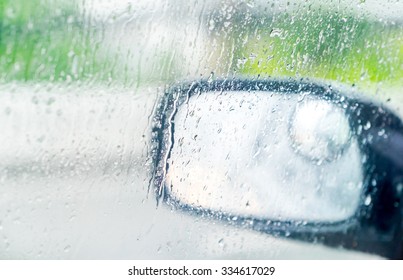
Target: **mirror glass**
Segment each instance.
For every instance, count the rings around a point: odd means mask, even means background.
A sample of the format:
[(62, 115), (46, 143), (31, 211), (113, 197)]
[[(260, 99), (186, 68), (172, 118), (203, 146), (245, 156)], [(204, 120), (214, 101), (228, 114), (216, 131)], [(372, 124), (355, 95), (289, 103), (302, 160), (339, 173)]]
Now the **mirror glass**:
[(297, 94), (281, 94), (273, 92), (251, 92), (237, 91), (215, 92), (211, 91), (192, 96), (179, 107), (173, 119), (174, 129), (170, 137), (173, 143), (168, 161), (168, 167), (164, 183), (165, 189), (170, 198), (182, 205), (201, 208), (236, 216), (287, 221), (332, 222), (344, 220), (354, 215), (359, 205), (363, 179), (360, 150), (356, 139), (352, 134), (347, 116), (342, 108), (333, 103), (305, 93)]

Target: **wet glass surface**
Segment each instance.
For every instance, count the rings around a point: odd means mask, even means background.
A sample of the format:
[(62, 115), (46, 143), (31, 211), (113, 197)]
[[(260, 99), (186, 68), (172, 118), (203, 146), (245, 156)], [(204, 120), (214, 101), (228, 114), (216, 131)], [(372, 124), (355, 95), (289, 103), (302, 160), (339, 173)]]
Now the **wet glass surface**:
[[(402, 118), (403, 32), (402, 1), (299, 1), (295, 0), (251, 1), (161, 1), (132, 0), (126, 1), (0, 0), (0, 259), (130, 258), (371, 258), (375, 256), (280, 238), (177, 211), (166, 205), (158, 204), (150, 183), (153, 166), (151, 157), (153, 117), (166, 88), (184, 81), (239, 77), (254, 79), (271, 77), (299, 79), (303, 77), (343, 86), (372, 100), (382, 101)], [(343, 209), (334, 214), (323, 211), (312, 216), (295, 209), (291, 211), (277, 207), (274, 216), (313, 220), (328, 218), (335, 220), (347, 218), (354, 209), (361, 176), (354, 137), (345, 132), (345, 119), (330, 106), (313, 104), (307, 99), (300, 103), (294, 100), (291, 106), (279, 99), (282, 108), (274, 108), (254, 95), (221, 100), (223, 111), (206, 109), (200, 99), (189, 105), (202, 108), (186, 121), (197, 123), (194, 116), (200, 115), (200, 125), (214, 122), (214, 138), (183, 138), (190, 143), (203, 144), (198, 156), (192, 155), (193, 168), (176, 171), (189, 174), (193, 186), (198, 185), (196, 180), (210, 178), (229, 186), (235, 176), (239, 176), (235, 184), (257, 179), (298, 187), (297, 180), (304, 180), (313, 188), (326, 189), (320, 202), (328, 202), (331, 197), (342, 197), (347, 200), (334, 200), (331, 209)], [(246, 206), (248, 198), (240, 194), (229, 205), (235, 213), (263, 214), (266, 207), (273, 205), (262, 200), (263, 195), (250, 191), (248, 185), (243, 185), (251, 196), (258, 196), (255, 205)], [(207, 174), (203, 170), (211, 154), (218, 155), (231, 148), (230, 160), (222, 157), (220, 166)], [(294, 161), (280, 153), (267, 152), (267, 143), (273, 146), (281, 139)], [(332, 187), (341, 180), (352, 184), (350, 190), (332, 192)], [(325, 121), (308, 124), (298, 122), (311, 114)], [(239, 103), (244, 104), (242, 115), (224, 111)], [(338, 130), (337, 137), (329, 140), (329, 128)], [(272, 166), (268, 158), (275, 159), (284, 165)], [(241, 161), (245, 154), (254, 159), (251, 163)], [(311, 129), (310, 138), (304, 138), (300, 133)], [(293, 195), (293, 202), (304, 199), (301, 194)], [(337, 166), (335, 173), (327, 174), (329, 166)], [(270, 137), (274, 127), (283, 133)], [(246, 106), (257, 106), (258, 115)], [(251, 131), (242, 135), (234, 132), (247, 129)], [(219, 149), (218, 141), (225, 142), (225, 149)], [(371, 124), (362, 124), (363, 131), (370, 129)], [(309, 158), (315, 165), (301, 164)], [(325, 203), (316, 209), (325, 210), (329, 205)], [(331, 183), (323, 186), (324, 175)], [(313, 199), (316, 189), (305, 200)], [(264, 170), (272, 168), (273, 177)], [(198, 196), (192, 193), (190, 203)]]

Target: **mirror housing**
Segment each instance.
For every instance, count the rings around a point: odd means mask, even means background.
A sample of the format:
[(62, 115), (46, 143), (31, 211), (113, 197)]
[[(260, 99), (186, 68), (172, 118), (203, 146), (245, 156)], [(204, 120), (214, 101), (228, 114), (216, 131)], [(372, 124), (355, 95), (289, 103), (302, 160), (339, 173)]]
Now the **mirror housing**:
[[(382, 106), (376, 105), (359, 97), (341, 92), (330, 85), (317, 83), (307, 80), (274, 80), (235, 80), (197, 81), (175, 86), (168, 89), (162, 98), (154, 117), (153, 138), (153, 180), (156, 197), (172, 207), (197, 215), (219, 220), (233, 225), (245, 227), (276, 236), (296, 239), (308, 242), (316, 242), (331, 246), (373, 253), (389, 258), (403, 258), (402, 234), (403, 224), (402, 218), (403, 178), (403, 127), (401, 119)], [(352, 215), (342, 220), (335, 221), (266, 217), (250, 214), (235, 213), (232, 209), (208, 207), (185, 201), (178, 193), (172, 192), (172, 181), (168, 182), (169, 173), (179, 161), (172, 161), (173, 149), (179, 144), (176, 135), (175, 124), (180, 108), (187, 106), (192, 98), (213, 93), (219, 95), (227, 92), (243, 92), (247, 94), (260, 93), (277, 94), (285, 97), (296, 96), (302, 100), (308, 95), (316, 100), (325, 101), (345, 113), (351, 133), (355, 139), (361, 154), (362, 187), (359, 196), (359, 204)]]

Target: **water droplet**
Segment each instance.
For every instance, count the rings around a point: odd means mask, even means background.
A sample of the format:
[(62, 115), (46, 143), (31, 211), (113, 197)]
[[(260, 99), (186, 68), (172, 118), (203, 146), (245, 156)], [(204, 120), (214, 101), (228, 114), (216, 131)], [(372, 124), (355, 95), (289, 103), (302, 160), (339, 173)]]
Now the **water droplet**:
[(403, 184), (401, 183), (396, 186), (396, 190), (398, 195), (402, 195), (401, 194), (403, 191)]
[(52, 97), (48, 99), (46, 103), (48, 105), (52, 105), (55, 101), (56, 100)]
[(385, 130), (384, 129), (380, 129), (382, 130), (378, 131), (378, 135), (381, 136), (385, 135)]
[(371, 128), (371, 124), (368, 120), (367, 123), (363, 126), (364, 130), (367, 130)]
[(361, 135), (362, 131), (362, 125), (359, 125), (357, 128), (357, 135)]
[(257, 54), (253, 53), (252, 52), (249, 56), (250, 61), (253, 62), (254, 62), (257, 57)]
[(371, 198), (372, 197), (368, 195), (365, 200), (364, 203), (367, 207), (368, 206), (370, 205), (372, 200)]
[(209, 27), (208, 28), (211, 32), (214, 28), (215, 26), (215, 22), (212, 18), (209, 22)]
[(218, 242), (218, 243), (220, 247), (224, 247), (224, 240), (222, 237)]
[(270, 33), (270, 37), (277, 37), (281, 36), (282, 32), (282, 30), (278, 28), (273, 28)]
[(70, 245), (66, 245), (68, 246), (64, 247), (64, 249), (63, 249), (65, 253), (68, 253), (70, 251), (71, 247)]
[(207, 81), (207, 82), (211, 83), (214, 79), (215, 74), (213, 73), (215, 72), (211, 72)]
[(39, 101), (37, 96), (33, 96), (31, 100), (33, 102), (31, 103), (38, 104)]
[(167, 241), (166, 246), (168, 252), (171, 251), (172, 246), (170, 242), (168, 242)]

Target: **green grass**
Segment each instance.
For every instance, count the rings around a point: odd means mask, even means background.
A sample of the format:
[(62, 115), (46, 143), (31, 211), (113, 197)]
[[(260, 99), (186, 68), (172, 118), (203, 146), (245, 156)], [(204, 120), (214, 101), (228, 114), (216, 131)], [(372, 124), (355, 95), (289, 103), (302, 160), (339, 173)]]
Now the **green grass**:
[[(80, 82), (96, 84), (115, 84), (129, 86), (144, 84), (164, 80), (174, 80), (175, 78), (172, 73), (177, 73), (176, 63), (170, 63), (172, 55), (171, 51), (158, 53), (155, 57), (162, 69), (153, 73), (144, 73), (138, 70), (138, 65), (131, 65), (121, 58), (125, 55), (114, 49), (110, 50), (101, 43), (102, 34), (105, 23), (98, 22), (97, 25), (89, 24), (90, 19), (83, 16), (75, 5), (76, 1), (48, 0), (0, 0), (0, 81), (4, 82), (15, 81), (54, 82)], [(165, 73), (160, 73), (163, 69)]]
[[(333, 12), (304, 10), (292, 15), (284, 14), (275, 16), (255, 15), (246, 18), (244, 14), (235, 15), (229, 28), (222, 28), (218, 33), (218, 39), (229, 42), (228, 52), (221, 65), (231, 64), (230, 71), (243, 75), (310, 77), (334, 80), (346, 83), (369, 84), (403, 85), (403, 27), (395, 24), (387, 24)], [(117, 65), (116, 53), (112, 51), (99, 55), (100, 46), (94, 38), (103, 28), (87, 27), (84, 16), (78, 14), (78, 9), (72, 2), (57, 0), (0, 0), (0, 81), (40, 81), (53, 82), (57, 81), (116, 82), (130, 85), (142, 82), (145, 78), (162, 79), (166, 72), (167, 79), (174, 80), (180, 71), (174, 71), (169, 62), (172, 55), (168, 53), (161, 55), (160, 64), (164, 72), (152, 77), (147, 73), (137, 73), (137, 65)]]
[[(403, 27), (391, 24), (386, 24), (366, 19), (358, 19), (351, 16), (322, 11), (296, 14), (293, 18), (284, 14), (276, 18), (256, 18), (248, 34), (250, 38), (247, 43), (237, 48), (233, 63), (237, 72), (244, 75), (310, 77), (334, 80), (346, 83), (364, 84), (377, 83), (381, 82), (392, 85), (403, 85)], [(235, 33), (240, 32), (234, 29)]]
[(113, 78), (113, 57), (106, 59), (97, 56), (98, 46), (93, 42), (94, 30), (86, 27), (82, 17), (78, 15), (77, 8), (70, 1), (54, 1), (32, 0), (28, 1), (20, 0), (0, 0), (0, 80), (4, 82), (9, 81), (45, 81), (49, 82), (60, 81), (72, 81), (107, 80)]

